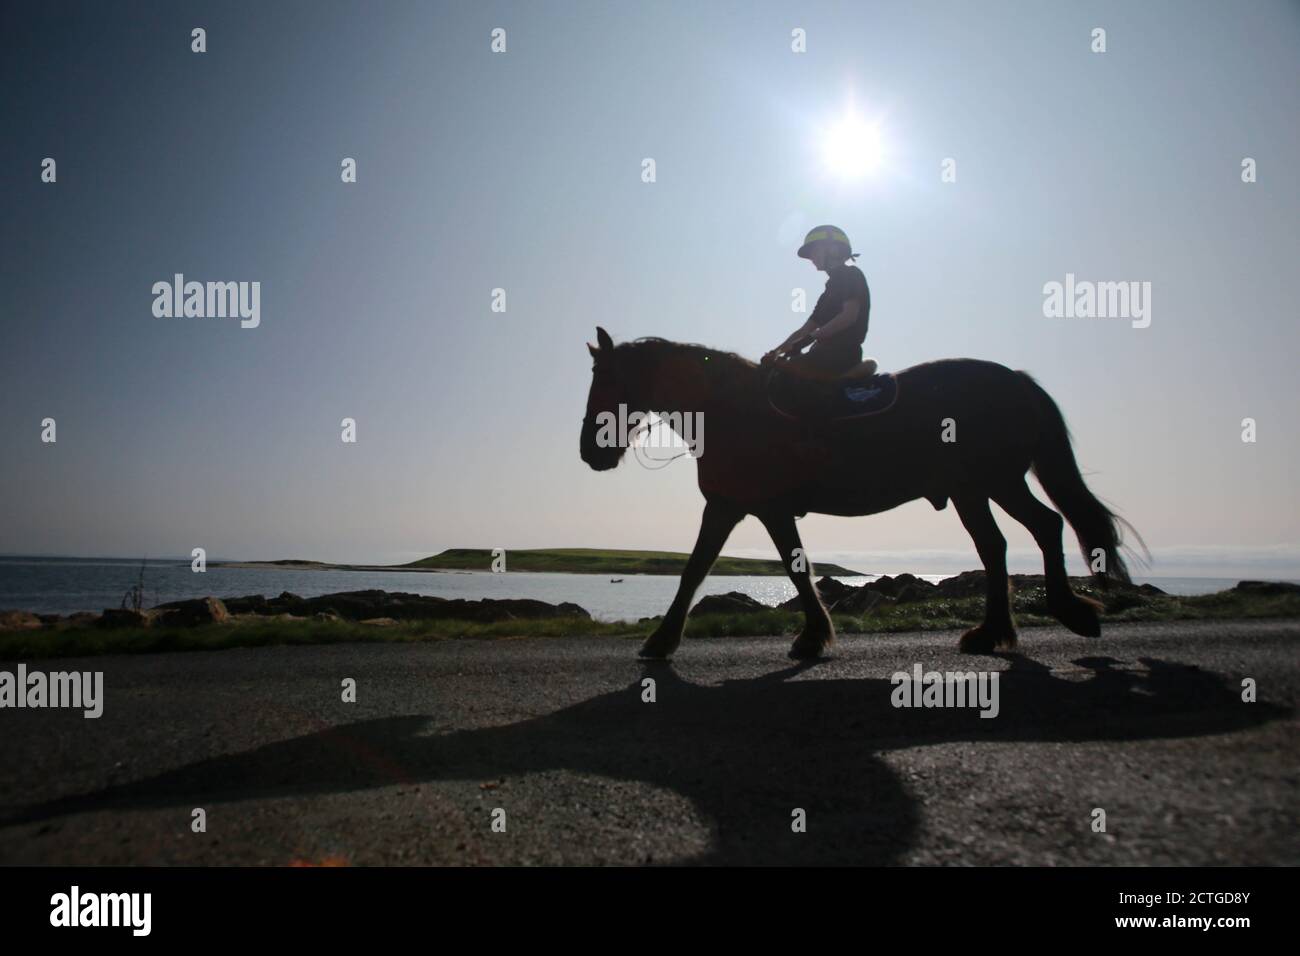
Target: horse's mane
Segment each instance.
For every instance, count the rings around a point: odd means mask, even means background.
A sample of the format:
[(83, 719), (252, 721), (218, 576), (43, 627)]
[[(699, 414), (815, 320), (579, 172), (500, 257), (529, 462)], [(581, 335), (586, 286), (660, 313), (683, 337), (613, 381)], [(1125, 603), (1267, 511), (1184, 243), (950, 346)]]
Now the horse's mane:
[(718, 361), (720, 365), (733, 366), (738, 369), (752, 370), (758, 367), (756, 363), (736, 353), (712, 348), (700, 344), (678, 342), (658, 337), (648, 336), (615, 345), (615, 350), (647, 357), (659, 358), (669, 354), (686, 353)]

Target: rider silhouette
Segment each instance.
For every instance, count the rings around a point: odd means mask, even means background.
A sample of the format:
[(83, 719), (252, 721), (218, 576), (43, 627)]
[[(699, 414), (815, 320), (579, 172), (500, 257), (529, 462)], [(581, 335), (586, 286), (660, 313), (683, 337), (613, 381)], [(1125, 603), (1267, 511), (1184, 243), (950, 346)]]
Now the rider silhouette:
[[(817, 270), (826, 272), (828, 277), (825, 289), (807, 321), (776, 348), (763, 357), (763, 365), (783, 358), (798, 366), (841, 375), (862, 364), (862, 344), (868, 330), (870, 295), (864, 273), (846, 260), (857, 258), (845, 233), (833, 225), (822, 225), (810, 231), (798, 252), (799, 257), (809, 259)], [(801, 351), (811, 343), (812, 347), (806, 354)]]

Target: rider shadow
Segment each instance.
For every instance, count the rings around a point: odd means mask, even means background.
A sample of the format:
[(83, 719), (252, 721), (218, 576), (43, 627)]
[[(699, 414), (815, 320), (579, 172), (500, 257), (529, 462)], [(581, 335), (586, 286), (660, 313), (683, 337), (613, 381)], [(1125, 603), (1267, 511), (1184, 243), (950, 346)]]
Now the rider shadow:
[[(432, 734), (433, 717), (414, 715), (360, 721), (185, 766), (151, 777), (34, 806), (0, 822), (4, 827), (89, 811), (205, 805), (239, 800), (341, 793), (426, 781), (478, 781), (558, 770), (647, 783), (687, 797), (712, 827), (711, 851), (689, 862), (736, 864), (896, 863), (913, 842), (920, 826), (919, 802), (878, 754), (895, 749), (947, 742), (1067, 742), (1152, 739), (1220, 734), (1283, 718), (1290, 710), (1267, 703), (1243, 703), (1238, 689), (1223, 677), (1189, 666), (1143, 657), (1141, 670), (1107, 657), (1074, 661), (1080, 670), (1059, 676), (1027, 658), (1009, 654), (1010, 668), (999, 675), (999, 716), (984, 720), (975, 709), (895, 709), (889, 679), (796, 679), (815, 664), (803, 664), (752, 679), (702, 686), (680, 679), (669, 664), (647, 664), (643, 674), (656, 678), (656, 702), (642, 702), (642, 680), (554, 713), (499, 727)], [(792, 832), (792, 810), (807, 811), (808, 833)]]

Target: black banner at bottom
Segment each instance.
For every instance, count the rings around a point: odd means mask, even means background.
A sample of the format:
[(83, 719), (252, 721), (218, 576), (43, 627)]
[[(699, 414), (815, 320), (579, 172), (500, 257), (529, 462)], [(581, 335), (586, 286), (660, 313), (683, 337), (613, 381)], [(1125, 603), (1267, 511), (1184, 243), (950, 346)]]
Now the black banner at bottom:
[(658, 914), (689, 916), (692, 924), (711, 910), (718, 930), (740, 938), (750, 929), (766, 934), (782, 911), (795, 923), (807, 914), (850, 916), (866, 931), (904, 926), (1013, 926), (1018, 932), (1037, 929), (1064, 934), (1058, 938), (1155, 934), (1202, 937), (1230, 943), (1241, 933), (1282, 929), (1291, 922), (1282, 912), (1295, 873), (1286, 869), (744, 869), (720, 873), (706, 869), (575, 869), (93, 868), (0, 868), (0, 913), (7, 941), (75, 934), (81, 943), (138, 939), (211, 943), (288, 938), (300, 943), (331, 943), (407, 932), (426, 939), (432, 927), (483, 934), (482, 943), (490, 946), (517, 932), (534, 941), (549, 936), (577, 939), (606, 924), (617, 932), (631, 930)]

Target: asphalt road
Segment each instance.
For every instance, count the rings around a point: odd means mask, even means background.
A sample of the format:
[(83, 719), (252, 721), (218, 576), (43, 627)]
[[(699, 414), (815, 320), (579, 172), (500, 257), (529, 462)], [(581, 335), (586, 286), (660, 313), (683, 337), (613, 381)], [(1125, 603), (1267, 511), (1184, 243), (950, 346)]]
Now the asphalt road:
[[(637, 662), (635, 641), (604, 638), (461, 640), (422, 644), (266, 648), (25, 663), (43, 670), (104, 670), (105, 714), (96, 721), (68, 711), (0, 709), (0, 864), (518, 864), (763, 863), (906, 864), (1300, 864), (1300, 749), (1295, 710), (1300, 689), (1300, 621), (1113, 626), (1091, 642), (1054, 628), (1026, 631), (1018, 654), (976, 658), (956, 654), (956, 633), (841, 636), (828, 661), (794, 667), (785, 657), (788, 637), (687, 640), (671, 665)], [(927, 670), (998, 671), (999, 715), (987, 720), (968, 708), (894, 708), (890, 675), (919, 663)], [(1241, 701), (1241, 680), (1257, 681), (1258, 702)], [(341, 701), (344, 678), (357, 681), (357, 702)], [(190, 828), (195, 807), (206, 812), (206, 833)], [(644, 677), (655, 679), (655, 702), (642, 701)], [(1093, 831), (1095, 807), (1106, 811), (1106, 832)], [(806, 832), (792, 832), (795, 808), (806, 814)], [(505, 832), (492, 831), (496, 809), (504, 811)]]

